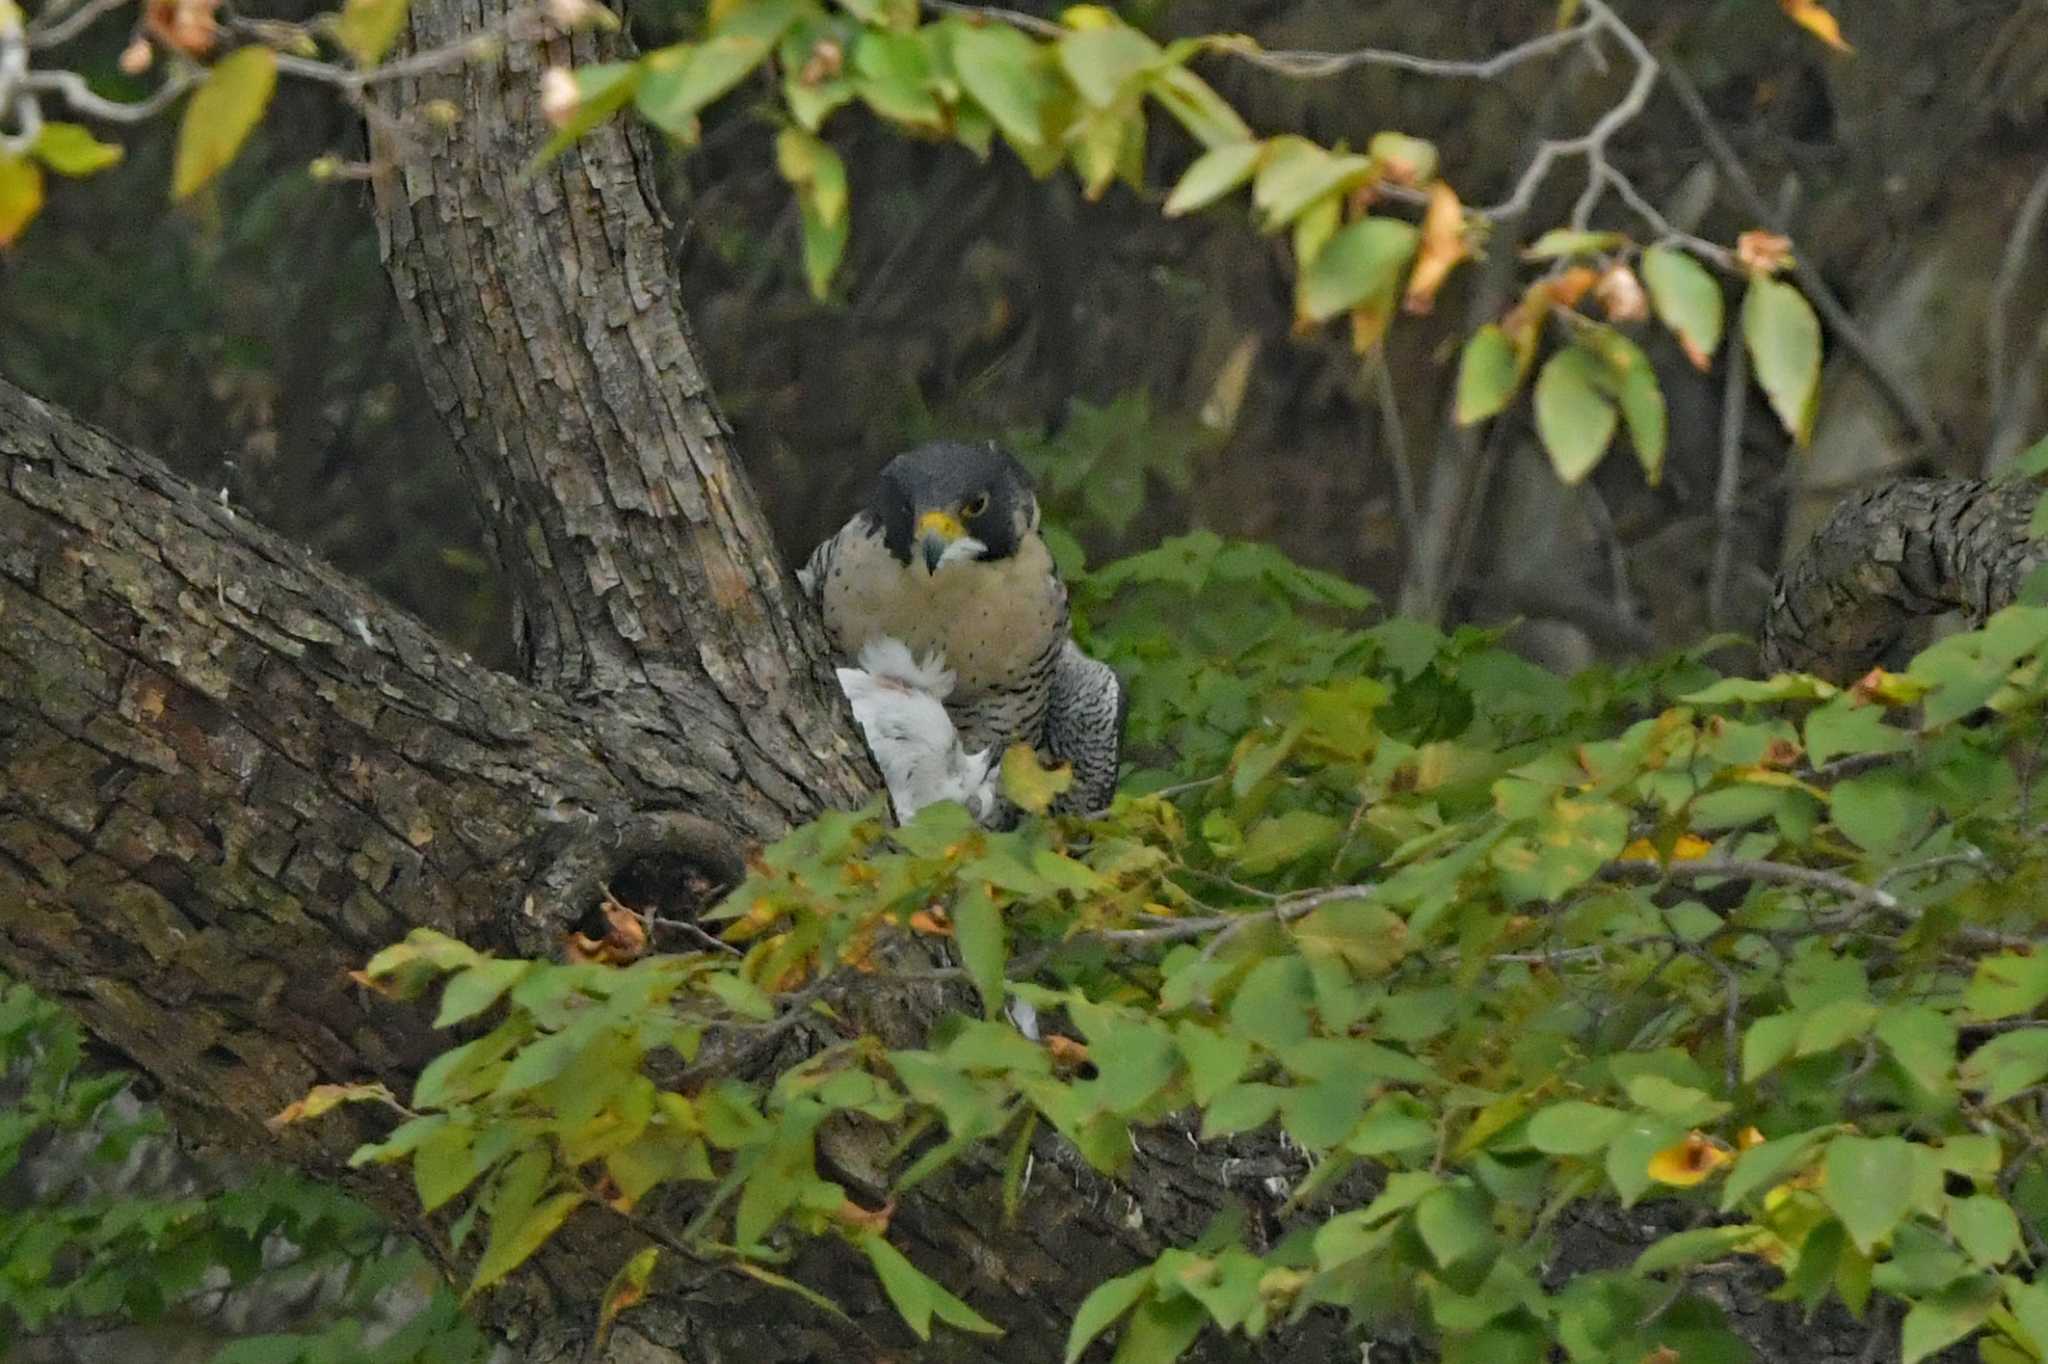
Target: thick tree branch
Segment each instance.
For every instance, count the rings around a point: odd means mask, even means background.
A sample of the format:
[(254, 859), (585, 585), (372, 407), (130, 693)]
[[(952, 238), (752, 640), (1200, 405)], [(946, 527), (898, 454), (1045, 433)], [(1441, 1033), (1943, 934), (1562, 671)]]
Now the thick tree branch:
[(1843, 682), (1871, 668), (1913, 619), (1958, 610), (1979, 621), (2013, 601), (2032, 569), (2048, 559), (2048, 546), (2028, 538), (2029, 521), (2042, 490), (2030, 482), (1900, 480), (1842, 502), (1816, 536), (1780, 573), (1763, 625), (1763, 655), (1767, 667), (1808, 671)]

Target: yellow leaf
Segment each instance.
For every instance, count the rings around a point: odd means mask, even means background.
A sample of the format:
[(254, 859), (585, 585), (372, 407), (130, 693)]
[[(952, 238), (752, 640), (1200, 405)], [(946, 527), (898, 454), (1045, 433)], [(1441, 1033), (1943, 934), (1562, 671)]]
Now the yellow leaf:
[(41, 168), (25, 158), (0, 154), (0, 248), (11, 244), (37, 215), (43, 203), (43, 173)]
[(1421, 227), (1421, 241), (1404, 301), (1405, 310), (1412, 315), (1425, 315), (1430, 312), (1435, 298), (1452, 269), (1471, 253), (1466, 239), (1464, 214), (1458, 196), (1448, 184), (1438, 180), (1430, 185), (1427, 207)]
[(659, 1255), (658, 1247), (645, 1247), (625, 1263), (614, 1277), (606, 1291), (601, 1308), (595, 1344), (601, 1348), (617, 1315), (643, 1300)]
[(185, 199), (220, 173), (234, 158), (263, 115), (276, 85), (277, 55), (267, 47), (251, 46), (235, 51), (216, 64), (187, 106), (179, 131), (174, 159), (172, 197), (176, 201)]
[(35, 155), (50, 169), (62, 175), (80, 177), (93, 174), (119, 162), (125, 153), (119, 144), (102, 143), (86, 128), (78, 124), (52, 121), (45, 124), (34, 148)]
[(1654, 1181), (1676, 1187), (1691, 1187), (1703, 1181), (1716, 1170), (1730, 1162), (1734, 1158), (1725, 1148), (1695, 1130), (1682, 1141), (1655, 1154), (1648, 1163), (1647, 1173)]
[(332, 35), (359, 67), (371, 67), (380, 62), (404, 29), (409, 11), (409, 0), (346, 0), (340, 12), (331, 19)]
[[(1706, 857), (1713, 847), (1710, 842), (1696, 835), (1688, 833), (1680, 836), (1673, 845), (1668, 860), (1674, 862), (1697, 860)], [(1620, 855), (1620, 861), (1662, 861), (1655, 845), (1648, 838), (1639, 838), (1626, 846)]]
[(1009, 800), (1027, 813), (1041, 815), (1047, 811), (1054, 799), (1071, 787), (1074, 777), (1069, 764), (1051, 769), (1044, 767), (1028, 744), (1016, 743), (1005, 751), (1001, 765), (1001, 781), (1003, 792)]
[(381, 1083), (366, 1083), (354, 1085), (317, 1085), (303, 1097), (289, 1105), (269, 1120), (266, 1125), (273, 1131), (302, 1120), (317, 1117), (345, 1103), (369, 1100), (392, 1101), (394, 1097), (389, 1089)]
[(1797, 24), (1834, 49), (1846, 53), (1854, 49), (1843, 38), (1837, 20), (1819, 0), (1780, 0), (1781, 9)]

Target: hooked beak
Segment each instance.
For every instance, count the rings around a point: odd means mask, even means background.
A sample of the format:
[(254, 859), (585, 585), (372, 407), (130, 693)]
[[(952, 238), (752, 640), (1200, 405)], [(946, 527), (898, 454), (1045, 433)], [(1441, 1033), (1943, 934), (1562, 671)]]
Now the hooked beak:
[(916, 524), (916, 531), (923, 558), (929, 573), (935, 573), (949, 547), (967, 534), (965, 528), (958, 518), (947, 512), (932, 511), (921, 515)]

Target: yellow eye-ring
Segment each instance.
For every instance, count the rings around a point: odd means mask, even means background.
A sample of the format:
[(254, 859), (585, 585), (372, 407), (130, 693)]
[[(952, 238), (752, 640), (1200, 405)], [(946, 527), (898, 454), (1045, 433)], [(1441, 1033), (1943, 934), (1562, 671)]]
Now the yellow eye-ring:
[(988, 510), (989, 500), (987, 493), (981, 493), (962, 506), (963, 515), (970, 518), (979, 516)]

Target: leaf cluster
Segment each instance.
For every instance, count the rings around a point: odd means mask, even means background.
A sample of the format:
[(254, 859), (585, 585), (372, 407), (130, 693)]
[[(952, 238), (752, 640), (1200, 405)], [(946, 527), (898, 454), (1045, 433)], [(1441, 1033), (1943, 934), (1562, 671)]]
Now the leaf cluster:
[(414, 1364), (482, 1358), (483, 1339), (456, 1311), (453, 1296), (441, 1292), (395, 1329), (366, 1334), (380, 1296), (395, 1286), (432, 1282), (418, 1253), (392, 1254), (382, 1219), (339, 1192), (295, 1176), (265, 1171), (225, 1191), (201, 1192), (189, 1180), (155, 1188), (136, 1173), (151, 1145), (167, 1139), (161, 1114), (125, 1094), (132, 1078), (126, 1071), (95, 1071), (85, 1063), (82, 1031), (65, 1011), (18, 984), (0, 984), (0, 1070), (7, 1074), (11, 1100), (0, 1122), (0, 1170), (17, 1194), (0, 1213), (0, 1348), (30, 1342), (47, 1331), (99, 1320), (140, 1328), (194, 1321), (226, 1296), (301, 1293), (307, 1283), (326, 1282), (318, 1317), (286, 1332), (237, 1338), (214, 1355), (217, 1364)]
[[(1908, 1360), (1974, 1333), (1988, 1361), (2048, 1359), (2048, 1291), (2033, 1272), (2047, 1206), (2048, 974), (2032, 951), (2041, 874), (2032, 786), (2042, 730), (2048, 609), (2021, 605), (1847, 690), (1804, 676), (1721, 680), (1690, 656), (1560, 681), (1514, 659), (1482, 632), (1357, 622), (1363, 595), (1263, 550), (1194, 535), (1080, 578), (1094, 644), (1129, 674), (1141, 768), (1107, 816), (986, 833), (949, 805), (892, 829), (880, 808), (827, 814), (763, 853), (748, 879), (697, 926), (646, 921), (618, 966), (497, 961), (425, 932), (379, 956), (366, 976), (396, 994), (442, 985), (442, 1022), (481, 1030), (423, 1073), (405, 1124), (358, 1159), (409, 1162), (427, 1206), (457, 1205), (456, 1236), (482, 1235), (474, 1292), (506, 1275), (577, 1209), (622, 1218), (664, 1256), (817, 1295), (782, 1272), (805, 1238), (836, 1237), (862, 1249), (911, 1329), (987, 1331), (970, 1279), (904, 1258), (888, 1223), (941, 1169), (983, 1147), (1006, 1162), (1008, 1211), (1024, 1217), (1032, 1152), (1060, 1142), (1108, 1181), (1134, 1178), (1133, 1131), (1174, 1122), (1198, 1143), (1279, 1141), (1301, 1153), (1280, 1207), (1281, 1237), (1211, 1236), (1100, 1286), (1076, 1314), (1070, 1358), (1113, 1331), (1119, 1360), (1174, 1358), (1205, 1328), (1257, 1336), (1318, 1306), (1346, 1312), (1364, 1333), (1400, 1319), (1459, 1360), (1746, 1358), (1703, 1281), (1733, 1270), (1800, 1304), (1898, 1302)], [(1618, 1202), (1671, 1229), (1627, 1267), (1554, 1275), (1562, 1227)], [(957, 1011), (906, 1038), (902, 1003), (947, 988)], [(743, 1077), (796, 1042), (804, 1059), (756, 1081)]]

